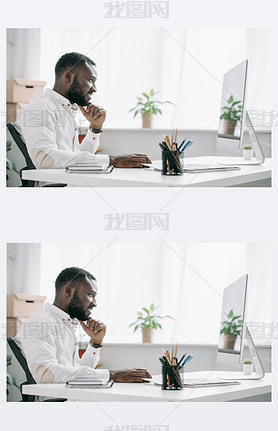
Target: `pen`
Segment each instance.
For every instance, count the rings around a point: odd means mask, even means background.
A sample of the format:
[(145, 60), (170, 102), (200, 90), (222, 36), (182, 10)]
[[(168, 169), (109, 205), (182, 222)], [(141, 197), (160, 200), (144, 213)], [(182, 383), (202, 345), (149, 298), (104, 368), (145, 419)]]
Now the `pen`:
[(180, 367), (181, 368), (191, 360), (193, 359), (193, 356), (189, 355), (184, 361)]
[(185, 138), (179, 146), (178, 149), (179, 152), (180, 150), (180, 149), (183, 145), (187, 138)]
[(181, 151), (182, 152), (187, 148), (193, 144), (193, 141), (188, 141), (184, 146)]
[(188, 140), (185, 144), (181, 150), (182, 152), (186, 147), (186, 146), (192, 141)]
[(187, 351), (181, 358), (179, 362), (178, 363), (178, 367), (186, 356), (187, 354)]

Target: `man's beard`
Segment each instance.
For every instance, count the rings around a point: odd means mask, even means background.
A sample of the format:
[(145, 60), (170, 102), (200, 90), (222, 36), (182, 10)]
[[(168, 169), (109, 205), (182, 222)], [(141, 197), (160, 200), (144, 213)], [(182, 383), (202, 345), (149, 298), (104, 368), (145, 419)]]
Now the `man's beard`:
[(72, 84), (68, 91), (67, 96), (67, 97), (72, 104), (75, 103), (78, 105), (83, 106), (89, 105), (88, 104), (89, 102), (81, 92), (79, 83), (78, 82), (76, 76), (75, 76)]
[(78, 297), (76, 292), (75, 291), (73, 299), (71, 301), (68, 306), (68, 312), (71, 317), (79, 320), (84, 321), (88, 320), (89, 316), (86, 313), (87, 309), (85, 310), (83, 310), (80, 304), (80, 301)]

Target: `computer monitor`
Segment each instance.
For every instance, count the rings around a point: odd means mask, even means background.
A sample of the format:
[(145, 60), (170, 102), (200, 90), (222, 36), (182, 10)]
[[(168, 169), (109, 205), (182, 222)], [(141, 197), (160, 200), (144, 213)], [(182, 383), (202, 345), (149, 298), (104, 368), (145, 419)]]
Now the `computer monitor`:
[(222, 89), (222, 93), (220, 113), (218, 134), (217, 143), (217, 155), (226, 156), (234, 155), (240, 151), (243, 139), (244, 125), (244, 112), (246, 96), (247, 71), (248, 65), (248, 60), (245, 60), (224, 74)]
[(219, 352), (237, 355), (239, 361), (242, 356), (243, 344), (243, 324), (245, 320), (247, 287), (248, 276), (247, 274), (224, 289), (221, 316), (220, 332), (219, 336), (218, 351)]
[[(217, 357), (217, 370), (224, 371), (230, 368), (235, 369), (241, 366), (243, 358), (245, 343), (247, 344), (249, 351), (249, 359), (251, 358), (255, 366), (256, 372), (249, 377), (245, 377), (242, 373), (237, 376), (234, 375), (230, 378), (243, 379), (261, 379), (264, 375), (264, 371), (255, 346), (246, 322), (246, 311), (248, 278), (248, 274), (246, 274), (225, 288), (223, 293), (222, 308), (219, 335), (219, 339)], [(229, 374), (219, 376), (222, 378), (229, 379)]]

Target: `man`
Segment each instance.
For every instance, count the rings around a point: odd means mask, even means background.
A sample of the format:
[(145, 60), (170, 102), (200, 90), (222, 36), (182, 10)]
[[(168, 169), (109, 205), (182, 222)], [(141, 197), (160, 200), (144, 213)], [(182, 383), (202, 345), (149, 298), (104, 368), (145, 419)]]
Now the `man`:
[[(89, 377), (106, 380), (112, 379), (116, 382), (142, 382), (144, 378), (151, 377), (146, 369), (130, 369), (118, 371), (110, 371), (106, 369), (95, 369), (100, 357), (100, 351), (106, 331), (106, 325), (101, 322), (90, 317), (93, 308), (97, 306), (96, 302), (97, 286), (96, 280), (93, 275), (81, 268), (71, 267), (63, 270), (58, 276), (55, 283), (56, 294), (54, 304), (46, 304), (45, 309), (32, 315), (20, 329), (14, 339), (24, 353), (30, 370), (37, 383), (62, 382), (78, 377)], [(79, 322), (90, 339), (88, 347), (80, 360), (78, 353), (78, 343), (74, 334)]]
[[(151, 163), (147, 155), (127, 155), (114, 157), (106, 155), (95, 155), (96, 151), (99, 146), (99, 137), (102, 132), (102, 127), (106, 117), (106, 112), (102, 107), (90, 103), (91, 97), (96, 90), (97, 71), (95, 63), (85, 55), (73, 52), (63, 55), (58, 61), (55, 67), (55, 83), (53, 89), (46, 89), (45, 94), (31, 102), (20, 114), (15, 123), (16, 128), (25, 142), (30, 156), (36, 168), (64, 168), (77, 162), (88, 162), (94, 165), (107, 165), (111, 164), (115, 167), (142, 167), (142, 163)], [(74, 117), (79, 107), (84, 116), (90, 123), (88, 132), (80, 145), (78, 139), (78, 130)]]

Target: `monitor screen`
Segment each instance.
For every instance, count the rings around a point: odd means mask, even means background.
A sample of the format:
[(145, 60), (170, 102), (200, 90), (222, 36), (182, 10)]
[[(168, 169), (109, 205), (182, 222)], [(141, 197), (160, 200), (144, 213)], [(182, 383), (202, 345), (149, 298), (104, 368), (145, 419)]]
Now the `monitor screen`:
[[(219, 122), (217, 145), (217, 155), (229, 155), (228, 153), (232, 154), (239, 151), (243, 136), (244, 126), (243, 128), (244, 116), (244, 111), (246, 92), (247, 68), (248, 60), (247, 59), (226, 73), (224, 74)], [(222, 150), (225, 153), (218, 153)]]
[(223, 293), (222, 308), (220, 329), (219, 337), (218, 352), (239, 355), (242, 353), (243, 345), (243, 332), (245, 316), (247, 283), (248, 276), (247, 274), (242, 277), (225, 288)]

